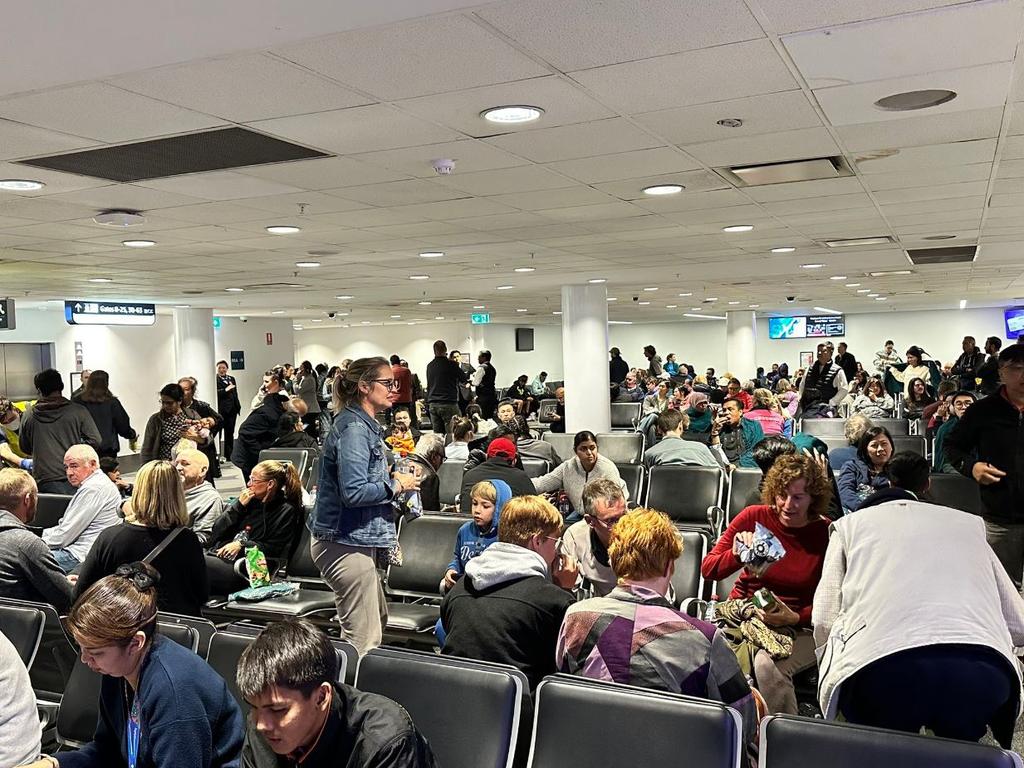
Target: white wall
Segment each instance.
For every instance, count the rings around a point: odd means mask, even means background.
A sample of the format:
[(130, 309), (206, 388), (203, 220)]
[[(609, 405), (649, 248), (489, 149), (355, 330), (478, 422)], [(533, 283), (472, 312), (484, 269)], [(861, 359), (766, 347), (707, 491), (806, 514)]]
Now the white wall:
[[(492, 351), (499, 385), (506, 386), (521, 372), (532, 378), (541, 370), (547, 370), (552, 379), (563, 379), (560, 325), (522, 326), (535, 328), (535, 351), (527, 353), (515, 352), (515, 325), (497, 324), (471, 327), (468, 323), (443, 323), (361, 328), (308, 330), (296, 333), (296, 359), (335, 362), (343, 358), (395, 353), (407, 359), (421, 376), (432, 355), (431, 344), (435, 338), (444, 338), (451, 348), (469, 349), (471, 335)], [(963, 335), (974, 335), (981, 346), (987, 336), (1005, 337), (1002, 309), (981, 309), (892, 312), (846, 315), (847, 333), (845, 339), (833, 338), (835, 344), (844, 339), (857, 359), (869, 364), (886, 339), (892, 338), (901, 354), (910, 344), (918, 344), (937, 360), (951, 361), (960, 354)], [(633, 367), (646, 364), (641, 349), (650, 343), (663, 358), (673, 351), (679, 360), (693, 364), (699, 372), (713, 366), (720, 374), (725, 368), (726, 321), (689, 320), (682, 322), (609, 326), (610, 345), (619, 347), (625, 360)], [(769, 340), (767, 318), (758, 317), (756, 363), (769, 369), (773, 362), (787, 362), (792, 370), (797, 369), (800, 351), (814, 351), (816, 340)], [(739, 377), (751, 376), (754, 372), (734, 372)]]
[[(239, 424), (248, 413), (251, 399), (262, 383), (263, 372), (278, 364), (299, 362), (302, 358), (295, 359), (295, 339), (291, 319), (251, 317), (244, 323), (237, 318), (222, 317), (220, 328), (215, 328), (214, 335), (215, 358), (230, 361), (230, 351), (244, 351), (245, 370), (229, 371), (236, 378), (242, 409)], [(216, 406), (215, 371), (192, 374), (200, 380), (200, 398)], [(272, 333), (272, 343), (268, 344), (265, 336)], [(320, 360), (313, 360), (314, 365)]]

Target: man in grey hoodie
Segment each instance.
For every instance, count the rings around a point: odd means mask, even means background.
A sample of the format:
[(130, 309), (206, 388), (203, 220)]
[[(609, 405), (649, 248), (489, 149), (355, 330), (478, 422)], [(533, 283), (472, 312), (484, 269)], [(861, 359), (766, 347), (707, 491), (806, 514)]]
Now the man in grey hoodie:
[(183, 480), (186, 505), (189, 517), (189, 525), (205, 548), (208, 544), (214, 524), (224, 511), (224, 503), (219, 493), (206, 479), (209, 460), (203, 452), (195, 449), (179, 451), (173, 463)]
[(64, 383), (59, 372), (53, 369), (47, 369), (34, 376), (34, 384), (40, 396), (35, 405), (26, 411), (22, 423), (19, 439), (21, 451), (33, 457), (33, 474), (41, 493), (75, 494), (75, 489), (66, 478), (63, 461), (65, 452), (74, 445), (86, 444), (96, 448), (100, 446), (102, 439), (90, 413), (84, 406), (70, 401), (63, 396)]
[(70, 609), (73, 588), (48, 547), (41, 538), (25, 527), (34, 520), (37, 498), (36, 482), (26, 471), (12, 468), (0, 470), (0, 597), (48, 603), (63, 615)]

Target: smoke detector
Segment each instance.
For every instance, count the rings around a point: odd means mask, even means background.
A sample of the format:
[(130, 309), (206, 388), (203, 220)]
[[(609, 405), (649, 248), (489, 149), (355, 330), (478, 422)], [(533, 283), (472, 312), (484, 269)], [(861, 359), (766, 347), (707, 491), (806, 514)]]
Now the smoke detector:
[(434, 159), (431, 164), (437, 174), (446, 176), (453, 173), (455, 166), (455, 161), (452, 159)]
[(94, 222), (101, 225), (121, 228), (141, 225), (145, 223), (145, 217), (139, 211), (113, 209), (100, 212), (93, 217)]

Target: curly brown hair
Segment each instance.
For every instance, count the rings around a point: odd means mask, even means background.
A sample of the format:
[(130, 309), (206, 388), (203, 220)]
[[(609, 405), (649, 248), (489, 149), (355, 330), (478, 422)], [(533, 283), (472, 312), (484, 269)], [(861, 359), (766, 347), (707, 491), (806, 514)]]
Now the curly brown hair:
[(763, 483), (762, 502), (774, 508), (778, 497), (785, 495), (786, 490), (790, 484), (802, 478), (806, 481), (806, 490), (812, 500), (808, 513), (810, 518), (825, 517), (831, 500), (832, 487), (825, 472), (814, 459), (805, 455), (783, 455), (778, 458), (768, 472)]

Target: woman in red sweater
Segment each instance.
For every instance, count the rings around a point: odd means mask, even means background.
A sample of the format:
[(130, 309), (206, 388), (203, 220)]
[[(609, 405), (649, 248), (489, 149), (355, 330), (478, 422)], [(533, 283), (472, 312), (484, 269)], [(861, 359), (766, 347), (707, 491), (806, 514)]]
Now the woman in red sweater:
[[(821, 576), (830, 522), (826, 515), (831, 495), (831, 485), (821, 467), (810, 456), (780, 456), (765, 477), (762, 498), (765, 504), (749, 506), (734, 518), (711, 552), (704, 558), (701, 569), (705, 579), (720, 580), (743, 568), (729, 597), (733, 599), (749, 598), (762, 587), (770, 590), (777, 599), (773, 606), (758, 615), (771, 627), (792, 627), (796, 633), (792, 655), (776, 662), (763, 650), (754, 657), (754, 674), (757, 685), (771, 712), (796, 714), (797, 706), (792, 680), (795, 674), (816, 664), (811, 626), (811, 612), (814, 594)], [(775, 535), (786, 551), (785, 556), (758, 576), (747, 570), (737, 557), (737, 546), (741, 541), (748, 545), (752, 542), (756, 523), (760, 523)]]

